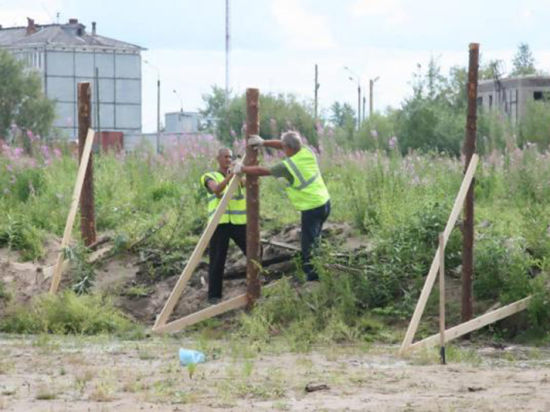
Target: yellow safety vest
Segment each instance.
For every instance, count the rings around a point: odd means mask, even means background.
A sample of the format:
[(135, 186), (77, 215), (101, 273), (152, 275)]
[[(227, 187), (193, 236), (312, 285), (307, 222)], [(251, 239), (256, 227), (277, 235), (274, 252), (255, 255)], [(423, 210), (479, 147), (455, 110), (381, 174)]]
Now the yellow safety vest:
[(330, 199), (329, 193), (321, 175), (315, 154), (310, 148), (303, 146), (297, 153), (290, 157), (286, 158), (282, 162), (286, 167), (293, 177), (293, 183), (287, 186), (286, 191), (289, 198), (294, 207), (299, 211), (304, 211), (313, 209), (323, 205)]
[[(230, 223), (239, 225), (246, 224), (247, 221), (246, 216), (246, 208), (245, 189), (239, 184), (237, 189), (229, 201), (226, 209), (219, 222), (219, 224)], [(221, 200), (215, 194), (208, 192), (207, 202), (209, 223)], [(211, 178), (218, 184), (224, 180), (225, 177), (221, 172), (213, 172), (205, 173), (201, 178), (201, 186), (205, 187), (206, 179)], [(226, 187), (222, 194), (225, 193)]]

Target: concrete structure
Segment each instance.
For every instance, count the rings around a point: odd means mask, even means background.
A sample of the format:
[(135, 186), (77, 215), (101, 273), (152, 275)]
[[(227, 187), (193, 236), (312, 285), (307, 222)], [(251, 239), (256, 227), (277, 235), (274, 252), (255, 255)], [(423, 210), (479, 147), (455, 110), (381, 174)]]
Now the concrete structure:
[(86, 32), (85, 26), (76, 19), (71, 19), (65, 24), (37, 25), (32, 19), (28, 19), (28, 26), (22, 27), (0, 28), (0, 47), (5, 48), (40, 74), (45, 94), (50, 98), (57, 101), (56, 107), (57, 113), (54, 126), (61, 129), (69, 138), (77, 137), (77, 82), (91, 82), (93, 127), (97, 129), (95, 69), (98, 68), (100, 113), (100, 129), (128, 133), (141, 133), (141, 51), (146, 50), (139, 46), (98, 35), (96, 31), (96, 24), (92, 22), (92, 33)]
[(186, 112), (180, 111), (178, 112), (173, 112), (165, 113), (165, 133), (197, 133), (199, 130), (199, 113), (193, 112)]
[(478, 88), (478, 106), (486, 110), (498, 109), (507, 114), (510, 120), (515, 123), (519, 121), (526, 113), (528, 102), (539, 100), (546, 100), (550, 101), (550, 77), (546, 76), (528, 76), (524, 77), (499, 79), (480, 81)]

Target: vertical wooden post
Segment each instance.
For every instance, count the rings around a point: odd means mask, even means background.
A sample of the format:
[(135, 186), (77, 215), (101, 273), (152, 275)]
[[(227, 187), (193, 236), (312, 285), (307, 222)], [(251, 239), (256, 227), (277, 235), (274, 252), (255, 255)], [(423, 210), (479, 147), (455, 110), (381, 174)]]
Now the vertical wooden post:
[[(258, 276), (260, 260), (260, 242), (259, 219), (259, 190), (258, 177), (249, 175), (246, 179), (247, 222), (247, 302), (247, 308), (251, 308), (260, 295), (260, 282)], [(247, 116), (247, 141), (250, 135), (259, 134), (259, 89), (248, 88), (246, 92)], [(246, 165), (258, 165), (257, 153), (257, 149), (247, 146), (246, 151)]]
[[(96, 241), (94, 204), (93, 181), (93, 154), (90, 154), (89, 161), (86, 171), (80, 199), (81, 215), (81, 230), (82, 238), (86, 247)], [(78, 83), (78, 117), (79, 159), (82, 158), (88, 130), (91, 126), (91, 91), (89, 82)]]
[(440, 233), (439, 240), (439, 253), (440, 251), (439, 260), (440, 258), (439, 267), (439, 320), (440, 342), (440, 355), (442, 364), (446, 364), (445, 347), (445, 272), (445, 244), (444, 235)]
[(317, 123), (318, 117), (318, 90), (320, 86), (318, 82), (318, 66), (319, 65), (315, 64), (315, 69), (314, 90), (314, 119)]
[[(474, 231), (473, 227), (474, 217), (474, 181), (472, 181), (466, 196), (464, 207), (463, 230), (462, 271), (462, 307), (461, 314), (462, 322), (472, 319), (473, 313), (472, 290), (473, 268), (473, 253)], [(464, 174), (476, 149), (477, 103), (478, 70), (479, 52), (479, 44), (472, 42), (469, 46), (469, 61), (468, 84), (467, 88), (468, 100), (466, 134), (463, 148), (463, 152), (465, 156), (465, 161)]]

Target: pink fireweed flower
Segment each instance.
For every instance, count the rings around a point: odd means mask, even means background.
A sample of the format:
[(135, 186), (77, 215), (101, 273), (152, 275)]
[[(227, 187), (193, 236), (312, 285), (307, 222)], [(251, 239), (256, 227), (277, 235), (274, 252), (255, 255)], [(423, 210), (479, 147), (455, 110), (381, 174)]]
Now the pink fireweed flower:
[(378, 137), (378, 133), (377, 131), (373, 129), (373, 130), (370, 131), (371, 136), (375, 139), (379, 138)]
[(398, 140), (396, 136), (392, 136), (389, 140), (388, 143), (390, 150), (392, 150), (396, 148), (398, 143)]

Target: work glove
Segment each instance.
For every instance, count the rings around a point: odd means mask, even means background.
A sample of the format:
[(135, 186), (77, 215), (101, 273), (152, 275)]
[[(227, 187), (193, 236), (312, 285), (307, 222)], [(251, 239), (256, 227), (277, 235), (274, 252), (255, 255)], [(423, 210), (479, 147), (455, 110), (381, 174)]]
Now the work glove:
[(242, 174), (242, 168), (243, 166), (242, 161), (238, 160), (236, 161), (235, 161), (232, 167), (232, 171), (235, 175), (239, 175)]
[(250, 135), (250, 136), (247, 141), (247, 146), (258, 147), (260, 147), (264, 145), (264, 139), (262, 138), (258, 135)]

